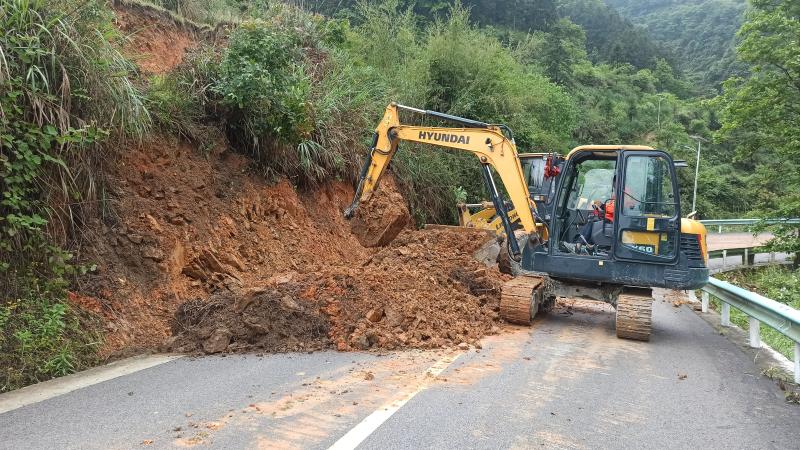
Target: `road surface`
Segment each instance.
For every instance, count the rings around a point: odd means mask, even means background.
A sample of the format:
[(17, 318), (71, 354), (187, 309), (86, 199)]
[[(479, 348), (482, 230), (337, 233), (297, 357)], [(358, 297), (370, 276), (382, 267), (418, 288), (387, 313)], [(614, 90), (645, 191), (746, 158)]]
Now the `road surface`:
[(181, 358), (0, 414), (0, 449), (97, 448), (322, 448), (351, 448), (357, 444), (366, 449), (429, 448), (798, 448), (800, 407), (786, 403), (777, 385), (760, 374), (749, 355), (717, 332), (686, 305), (675, 307), (668, 297), (654, 303), (654, 334), (650, 343), (619, 340), (614, 336), (613, 308), (594, 302), (565, 301), (551, 314), (537, 319), (532, 328), (511, 328), (484, 340), (482, 349), (427, 352), (409, 351), (386, 354), (322, 352), (307, 354)]
[(717, 233), (709, 232), (707, 236), (708, 250), (713, 251), (727, 249), (739, 249), (759, 246), (764, 244), (775, 236), (771, 233), (761, 233), (755, 236), (751, 233), (746, 232), (736, 233)]

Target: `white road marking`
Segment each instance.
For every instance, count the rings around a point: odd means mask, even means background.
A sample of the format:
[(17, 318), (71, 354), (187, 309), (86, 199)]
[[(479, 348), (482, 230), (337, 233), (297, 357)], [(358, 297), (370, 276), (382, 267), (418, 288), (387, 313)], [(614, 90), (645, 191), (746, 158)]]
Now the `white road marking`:
[(429, 379), (419, 384), (415, 390), (407, 393), (402, 393), (395, 398), (372, 413), (353, 428), (332, 445), (328, 450), (339, 450), (354, 449), (359, 445), (387, 420), (397, 411), (415, 396), (429, 387), (434, 379), (450, 366), (456, 359), (466, 352), (461, 352), (447, 355), (441, 358), (426, 370), (426, 375)]
[(70, 392), (165, 363), (183, 357), (183, 355), (148, 355), (129, 358), (63, 377), (43, 382), (0, 395), (0, 414), (28, 405), (36, 403), (65, 394)]

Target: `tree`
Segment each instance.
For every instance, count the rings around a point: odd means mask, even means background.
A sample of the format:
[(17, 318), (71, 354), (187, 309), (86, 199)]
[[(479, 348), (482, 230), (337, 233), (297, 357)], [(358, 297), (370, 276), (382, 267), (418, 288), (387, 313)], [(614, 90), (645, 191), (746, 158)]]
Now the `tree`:
[[(767, 163), (758, 167), (754, 179), (759, 183), (752, 189), (759, 189), (763, 201), (759, 209), (763, 217), (799, 217), (800, 211), (800, 129), (797, 125), (800, 121), (800, 4), (795, 0), (751, 0), (752, 8), (739, 32), (741, 42), (737, 50), (740, 59), (751, 65), (751, 75), (748, 79), (732, 78), (724, 83), (724, 92), (718, 101), (722, 104), (722, 127), (717, 135), (718, 139), (726, 139), (737, 142), (737, 157), (766, 159)], [(776, 231), (778, 238), (773, 243), (776, 250), (800, 252), (800, 239), (796, 228), (785, 227)]]

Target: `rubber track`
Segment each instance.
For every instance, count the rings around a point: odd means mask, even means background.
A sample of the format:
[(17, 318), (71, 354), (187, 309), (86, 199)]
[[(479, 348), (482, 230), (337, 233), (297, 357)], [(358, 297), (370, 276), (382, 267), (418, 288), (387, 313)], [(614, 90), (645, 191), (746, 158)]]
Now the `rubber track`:
[(616, 331), (617, 337), (627, 339), (643, 341), (649, 341), (652, 328), (652, 304), (653, 300), (651, 295), (622, 294), (617, 298), (616, 313)]
[(532, 307), (534, 291), (542, 286), (544, 280), (540, 277), (521, 275), (507, 282), (503, 285), (500, 305), (500, 317), (507, 322), (522, 325), (530, 325), (532, 318)]

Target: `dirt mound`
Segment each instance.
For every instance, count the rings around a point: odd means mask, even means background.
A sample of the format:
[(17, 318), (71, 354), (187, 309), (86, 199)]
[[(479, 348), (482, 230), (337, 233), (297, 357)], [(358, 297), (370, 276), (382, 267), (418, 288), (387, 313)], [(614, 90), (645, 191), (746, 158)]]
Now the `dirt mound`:
[(73, 296), (101, 311), (107, 322), (104, 355), (158, 348), (172, 334), (170, 326), (177, 309), (184, 301), (205, 300), (231, 292), (240, 292), (254, 286), (265, 286), (273, 275), (292, 271), (313, 272), (331, 265), (360, 263), (371, 254), (351, 233), (342, 213), (354, 194), (348, 182), (333, 182), (312, 192), (298, 192), (284, 179), (272, 185), (248, 171), (248, 160), (220, 146), (206, 155), (177, 140), (157, 136), (150, 140), (121, 149), (109, 177), (108, 206), (115, 213), (93, 227), (96, 231), (80, 254), (83, 261), (97, 264), (97, 271), (84, 279)]
[[(312, 273), (290, 272), (274, 278), (261, 288), (210, 302), (213, 310), (202, 322), (180, 310), (176, 316), (177, 339), (171, 345), (171, 350), (208, 352), (254, 350), (305, 350), (332, 343), (340, 350), (379, 348), (390, 349), (403, 347), (432, 348), (473, 342), (485, 335), (496, 332), (501, 286), (507, 277), (473, 259), (472, 254), (486, 238), (486, 233), (440, 230), (403, 231), (395, 242), (358, 264), (331, 266)], [(328, 331), (326, 336), (319, 336), (323, 329)], [(199, 308), (192, 301), (189, 309)]]
[(193, 352), (216, 353), (224, 351), (232, 352), (244, 350), (289, 351), (306, 351), (329, 347), (329, 324), (315, 301), (299, 302), (293, 299), (299, 295), (299, 286), (285, 286), (253, 290), (238, 296), (229, 292), (214, 296), (209, 301), (195, 300), (184, 303), (178, 309), (173, 331), (176, 337), (167, 347), (182, 352)]

